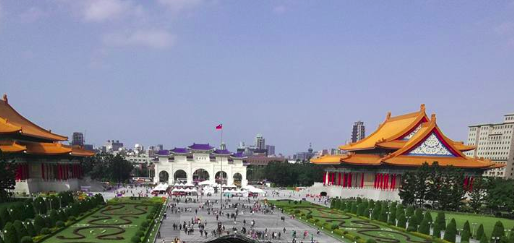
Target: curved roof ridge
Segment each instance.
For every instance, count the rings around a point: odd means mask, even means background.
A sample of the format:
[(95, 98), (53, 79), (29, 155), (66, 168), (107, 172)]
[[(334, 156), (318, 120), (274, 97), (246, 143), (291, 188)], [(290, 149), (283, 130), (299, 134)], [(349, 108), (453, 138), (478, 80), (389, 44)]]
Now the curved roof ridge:
[[(18, 112), (9, 104), (5, 95), (4, 94), (4, 99), (0, 103), (0, 116), (6, 120), (10, 124), (21, 127), (21, 132), (23, 135), (35, 137), (55, 141), (64, 141), (68, 140), (68, 137), (52, 133), (51, 130), (46, 130), (43, 128), (32, 122), (28, 119), (23, 116)], [(8, 113), (10, 112), (13, 114), (2, 114), (2, 112)], [(34, 132), (30, 131), (32, 129), (37, 130)], [(14, 117), (4, 117), (10, 115)], [(27, 128), (29, 131), (23, 131)], [(39, 132), (40, 134), (35, 134)]]

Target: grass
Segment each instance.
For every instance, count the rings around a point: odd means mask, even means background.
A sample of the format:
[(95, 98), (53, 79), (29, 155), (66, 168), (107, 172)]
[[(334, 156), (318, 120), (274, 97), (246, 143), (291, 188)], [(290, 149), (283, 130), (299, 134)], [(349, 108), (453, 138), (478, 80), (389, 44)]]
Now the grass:
[[(481, 223), (484, 227), (484, 232), (490, 237), (494, 227), (494, 226), (497, 221), (501, 221), (503, 224), (505, 229), (510, 229), (514, 228), (514, 220), (506, 219), (502, 218), (498, 218), (490, 216), (476, 214), (458, 213), (449, 212), (445, 212), (445, 217), (448, 222), (453, 218), (454, 218), (457, 224), (457, 229), (461, 229), (466, 221), (469, 221), (472, 231), (473, 227), (472, 223), (477, 223), (477, 224), (474, 230), (476, 231)], [(435, 219), (437, 215), (437, 212), (431, 212), (433, 219)]]
[(132, 200), (123, 198), (123, 199), (112, 202), (97, 212), (83, 219), (44, 241), (44, 242), (55, 243), (67, 242), (71, 243), (76, 242), (95, 242), (99, 243), (106, 242), (130, 242), (131, 237), (135, 236), (142, 223), (146, 221), (147, 216), (154, 205), (148, 203), (153, 199)]
[(314, 226), (324, 230), (326, 232), (328, 231), (337, 238), (341, 238), (341, 235), (335, 234), (331, 230), (327, 230), (328, 227), (336, 223), (341, 231), (346, 231), (353, 236), (357, 236), (363, 240), (372, 239), (382, 242), (417, 243), (429, 243), (433, 241), (427, 240), (417, 236), (407, 233), (367, 220), (362, 219), (345, 213), (339, 210), (330, 209), (322, 206), (305, 202), (298, 204), (288, 203), (288, 201), (270, 201), (275, 205), (288, 211), (294, 210), (298, 210), (302, 213), (306, 214), (310, 213), (312, 215), (312, 219), (318, 219), (319, 221), (315, 223), (308, 221), (306, 221)]

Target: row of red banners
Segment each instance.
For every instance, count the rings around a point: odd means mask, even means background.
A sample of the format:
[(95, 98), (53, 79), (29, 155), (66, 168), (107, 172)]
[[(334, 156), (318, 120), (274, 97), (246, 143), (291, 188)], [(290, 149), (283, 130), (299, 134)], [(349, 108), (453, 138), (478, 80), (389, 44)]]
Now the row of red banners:
[(78, 178), (82, 178), (83, 174), (82, 167), (78, 164), (48, 164), (42, 163), (41, 166), (41, 175), (43, 179), (51, 179), (64, 180)]

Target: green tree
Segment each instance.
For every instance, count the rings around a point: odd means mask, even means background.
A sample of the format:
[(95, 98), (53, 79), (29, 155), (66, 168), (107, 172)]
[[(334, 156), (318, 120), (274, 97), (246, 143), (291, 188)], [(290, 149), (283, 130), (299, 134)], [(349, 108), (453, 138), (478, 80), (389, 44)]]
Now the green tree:
[(8, 201), (11, 197), (12, 193), (10, 190), (13, 190), (15, 186), (15, 174), (16, 166), (17, 166), (14, 162), (10, 160), (0, 151), (0, 202), (4, 202)]
[(473, 185), (472, 189), (469, 194), (470, 198), (469, 202), (469, 206), (472, 208), (475, 213), (479, 213), (480, 209), (484, 203), (484, 201), (486, 193), (486, 183), (484, 178), (482, 177), (475, 177), (473, 180)]
[(493, 231), (491, 235), (491, 237), (501, 237), (505, 236), (505, 232), (503, 224), (501, 221), (497, 221), (494, 226)]
[(18, 237), (16, 231), (16, 230), (11, 222), (8, 222), (4, 227), (4, 241), (7, 243), (18, 243)]
[(429, 221), (428, 217), (425, 217), (421, 222), (418, 228), (418, 232), (426, 235), (430, 235), (430, 228)]
[(489, 241), (487, 235), (484, 233), (483, 233), (480, 239), (480, 243), (489, 243)]
[(443, 230), (447, 229), (446, 228), (446, 224), (445, 213), (443, 212), (438, 212), (438, 214), (437, 214), (435, 223), (440, 225), (440, 229)]
[(389, 216), (388, 223), (389, 224), (395, 226), (396, 224), (396, 214), (395, 212), (391, 212)]
[(358, 205), (357, 214), (357, 215), (362, 216), (369, 216), (369, 212), (366, 212), (366, 210), (368, 207), (368, 202), (365, 200), (363, 201)]
[(410, 217), (414, 215), (414, 210), (415, 210), (413, 206), (408, 206), (406, 212), (406, 216), (409, 217)]
[(351, 213), (356, 214), (357, 214), (358, 206), (358, 202), (355, 202), (352, 204)]
[(37, 215), (34, 219), (34, 226), (36, 233), (36, 234), (40, 234), (41, 229), (46, 227), (46, 223), (44, 219), (40, 216), (42, 215)]
[(353, 201), (350, 201), (346, 203), (346, 206), (344, 211), (347, 212), (351, 212), (351, 211), (353, 207), (353, 203), (354, 205)]
[(32, 238), (28, 236), (24, 236), (23, 239), (22, 237), (20, 243), (33, 243), (33, 239)]
[(381, 212), (381, 204), (377, 202), (376, 204), (375, 202), (375, 206), (372, 211), (372, 219), (374, 220), (378, 220)]
[(3, 207), (5, 208), (0, 209), (0, 227), (2, 227), (3, 228), (7, 223), (12, 221), (12, 220), (8, 211), (7, 212), (7, 208)]
[(51, 210), (49, 215), (50, 223), (50, 227), (54, 227), (56, 223), (59, 219), (59, 217), (56, 211), (57, 210)]
[(437, 238), (441, 238), (441, 235), (442, 227), (441, 223), (440, 223), (436, 221), (434, 224), (433, 228), (432, 235), (433, 236)]
[(401, 204), (399, 204), (396, 209), (396, 218), (399, 218), (400, 216), (400, 214), (405, 214), (405, 209), (403, 205)]
[(404, 214), (400, 214), (400, 218), (399, 216), (397, 226), (398, 227), (405, 229), (406, 225), (406, 220), (407, 222), (406, 216)]
[(28, 221), (26, 222), (25, 223), (26, 226), (27, 232), (29, 235), (29, 236), (33, 237), (37, 235), (37, 234), (33, 225), (32, 222)]
[(470, 221), (466, 221), (463, 226), (463, 229), (461, 230), (471, 232), (471, 228), (469, 222)]
[(514, 180), (505, 180), (501, 178), (491, 178), (487, 184), (487, 190), (485, 198), (485, 201), (488, 208), (495, 213), (502, 211), (512, 211), (514, 208)]
[(444, 234), (444, 238), (443, 239), (450, 242), (455, 243), (456, 239), (457, 230), (456, 225), (455, 219), (452, 219), (448, 225), (447, 226)]
[(470, 240), (470, 235), (471, 235), (469, 231), (465, 230), (463, 230), (461, 234), (461, 242), (469, 242)]
[(381, 207), (379, 217), (379, 221), (387, 223), (388, 219), (388, 212), (387, 203), (383, 203)]
[(475, 239), (479, 239), (481, 240), (483, 235), (485, 234), (484, 232), (484, 228), (483, 224), (480, 224), (477, 230), (476, 234)]
[(18, 241), (21, 241), (21, 238), (29, 235), (25, 227), (21, 221), (19, 220), (15, 220), (17, 221), (14, 221), (13, 225), (16, 231), (17, 237), (18, 237)]

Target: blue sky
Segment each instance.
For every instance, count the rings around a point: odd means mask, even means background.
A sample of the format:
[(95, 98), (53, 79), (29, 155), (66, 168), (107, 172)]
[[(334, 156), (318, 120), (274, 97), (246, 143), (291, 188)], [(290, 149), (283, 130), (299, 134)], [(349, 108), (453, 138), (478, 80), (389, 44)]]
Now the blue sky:
[(269, 144), (276, 144), (277, 152), (288, 154), (306, 150), (310, 141), (315, 149), (336, 147), (349, 139), (353, 121), (364, 120), (368, 133), (375, 129), (389, 110), (394, 115), (418, 110), (421, 103), (426, 103), (428, 113), (437, 112), (439, 125), (448, 136), (457, 140), (466, 140), (467, 126), (471, 124), (502, 121), (503, 115), (514, 111), (514, 1), (329, 1), (151, 0), (147, 1), (125, 0), (36, 0), (0, 0), (0, 92), (7, 93), (11, 104), (24, 115), (41, 125), (58, 133), (70, 136), (73, 131), (86, 131), (86, 141), (100, 146), (108, 139), (119, 139), (131, 147), (135, 142), (147, 145), (162, 143), (168, 148), (186, 146), (194, 142), (219, 143), (219, 135), (213, 128), (220, 123), (224, 124), (224, 139), (232, 151), (240, 140), (251, 144), (257, 132), (263, 134)]

